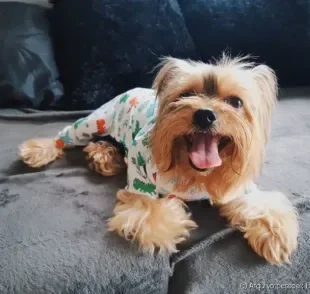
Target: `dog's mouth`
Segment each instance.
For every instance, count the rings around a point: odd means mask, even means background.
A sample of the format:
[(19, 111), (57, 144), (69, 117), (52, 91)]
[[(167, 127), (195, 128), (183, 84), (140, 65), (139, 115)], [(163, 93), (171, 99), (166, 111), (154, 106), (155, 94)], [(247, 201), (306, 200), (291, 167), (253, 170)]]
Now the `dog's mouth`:
[(208, 132), (197, 132), (186, 136), (187, 145), (188, 145), (189, 162), (192, 167), (196, 170), (202, 172), (212, 168), (218, 167), (222, 164), (222, 160), (220, 156), (220, 151), (229, 143), (230, 139), (227, 137), (219, 135), (214, 135)]

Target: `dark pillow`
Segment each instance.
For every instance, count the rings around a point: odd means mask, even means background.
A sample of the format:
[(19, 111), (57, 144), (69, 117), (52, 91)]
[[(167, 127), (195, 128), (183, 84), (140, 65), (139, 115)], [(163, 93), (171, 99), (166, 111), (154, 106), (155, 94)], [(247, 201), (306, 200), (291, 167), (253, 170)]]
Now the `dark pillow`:
[(109, 0), (62, 0), (55, 4), (50, 16), (54, 40), (55, 56), (60, 73), (61, 80), (65, 87), (65, 96), (59, 107), (69, 109), (92, 109), (101, 105), (116, 95), (135, 86), (149, 87), (155, 73), (149, 73), (157, 63), (160, 56), (167, 55), (183, 58), (187, 57), (197, 59), (195, 48), (186, 28), (177, 0), (162, 1), (124, 0), (113, 1)]
[(63, 89), (61, 83), (57, 80), (58, 74), (55, 62), (53, 58), (53, 53), (48, 28), (48, 23), (45, 9), (39, 6), (15, 2), (0, 2), (0, 106), (31, 106), (37, 108), (46, 108), (52, 106), (63, 94)]
[(242, 54), (251, 54), (260, 58), (256, 61), (266, 63), (276, 70), (281, 86), (296, 86), (309, 85), (310, 81), (309, 77), (310, 63), (310, 2), (307, 0), (291, 1), (275, 0), (253, 0), (249, 1), (239, 0), (178, 0), (189, 31), (195, 43), (197, 49), (203, 61), (207, 61), (214, 56), (218, 56), (221, 51), (227, 49), (231, 49), (232, 55)]

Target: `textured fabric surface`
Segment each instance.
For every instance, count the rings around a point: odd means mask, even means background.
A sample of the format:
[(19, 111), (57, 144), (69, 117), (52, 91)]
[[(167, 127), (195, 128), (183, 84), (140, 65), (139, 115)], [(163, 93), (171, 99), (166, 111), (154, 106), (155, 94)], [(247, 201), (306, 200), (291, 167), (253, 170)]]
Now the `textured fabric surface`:
[(206, 61), (219, 56), (221, 51), (228, 49), (234, 54), (250, 54), (261, 57), (257, 61), (266, 63), (276, 70), (281, 86), (309, 85), (308, 75), (310, 60), (309, 24), (310, 10), (309, 1), (253, 0), (249, 1), (239, 0), (165, 0), (161, 1), (127, 0), (112, 1), (108, 0), (60, 0), (54, 7), (50, 14), (51, 25), (55, 43), (55, 54), (62, 81), (65, 86), (65, 95), (58, 107), (63, 109), (94, 109), (118, 94), (136, 86), (149, 87), (154, 76), (152, 69), (158, 62), (158, 58), (164, 55)]
[[(152, 257), (139, 253), (136, 246), (112, 234), (106, 232), (105, 221), (110, 215), (115, 203), (115, 191), (125, 185), (125, 177), (105, 178), (88, 170), (80, 149), (70, 151), (64, 159), (53, 164), (47, 169), (33, 170), (23, 165), (16, 157), (17, 145), (22, 141), (31, 137), (52, 136), (65, 125), (86, 113), (43, 113), (26, 109), (24, 114), (9, 110), (0, 112), (0, 131), (1, 135), (0, 154), (0, 292), (13, 294), (44, 293), (136, 293), (174, 293), (178, 294), (219, 293), (307, 293), (306, 289), (272, 289), (273, 285), (300, 284), (304, 287), (309, 280), (310, 262), (310, 193), (309, 189), (310, 139), (310, 104), (309, 95), (301, 91), (299, 95), (289, 92), (286, 96), (294, 99), (284, 99), (280, 101), (274, 120), (272, 139), (268, 147), (268, 156), (260, 182), (262, 187), (279, 190), (288, 194), (299, 210), (301, 229), (298, 251), (293, 255), (292, 264), (279, 267), (269, 265), (249, 248), (239, 232), (229, 228), (223, 219), (219, 217), (216, 209), (210, 207), (208, 202), (202, 201), (189, 204), (194, 216), (200, 227), (192, 232), (190, 240), (180, 246), (181, 251), (170, 259), (166, 256), (158, 256)], [(264, 288), (259, 291), (252, 287), (259, 285)]]
[(37, 5), (13, 2), (0, 2), (0, 97), (0, 107), (14, 104), (19, 105), (28, 105), (38, 108), (45, 108), (54, 104), (63, 94), (63, 88), (58, 79), (58, 71), (55, 63), (49, 31), (49, 26), (46, 17), (46, 12), (44, 8)]
[(183, 58), (196, 56), (195, 49), (184, 22), (177, 0), (154, 1), (136, 0), (120, 0), (116, 1), (106, 0), (64, 0), (55, 4), (50, 17), (55, 44), (54, 43), (55, 56), (60, 72), (61, 80), (65, 86), (65, 94), (62, 103), (59, 107), (70, 109), (95, 109), (118, 94), (135, 87), (149, 87), (153, 78), (150, 72), (158, 62), (158, 58), (164, 55)]
[(19, 2), (29, 4), (33, 4), (41, 6), (47, 8), (51, 8), (52, 6), (52, 0), (0, 0), (0, 2)]
[(218, 55), (221, 50), (229, 49), (235, 55), (242, 53), (260, 57), (257, 61), (267, 63), (276, 71), (282, 86), (288, 86), (309, 85), (308, 73), (310, 61), (310, 57), (308, 53), (310, 48), (309, 38), (310, 28), (309, 24), (310, 10), (310, 2), (307, 0), (291, 1), (271, 0), (253, 0), (249, 1), (239, 0), (194, 0), (190, 1), (186, 0), (178, 0), (189, 32), (196, 46), (197, 51), (204, 61)]

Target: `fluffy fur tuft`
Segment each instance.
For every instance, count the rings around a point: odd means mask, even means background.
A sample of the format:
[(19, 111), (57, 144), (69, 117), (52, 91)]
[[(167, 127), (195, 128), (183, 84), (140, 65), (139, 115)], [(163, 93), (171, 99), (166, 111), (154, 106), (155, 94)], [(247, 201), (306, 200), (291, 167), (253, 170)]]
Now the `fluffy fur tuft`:
[(259, 255), (263, 257), (271, 263), (276, 264), (280, 264), (284, 262), (289, 263), (290, 254), (297, 248), (297, 240), (298, 230), (297, 213), (288, 200), (284, 195), (278, 192), (266, 192), (259, 191), (232, 201), (221, 207), (221, 215), (226, 216), (232, 225), (238, 227), (241, 231), (245, 233), (244, 237), (246, 238), (251, 246)]
[(123, 157), (118, 148), (112, 144), (104, 141), (100, 142), (95, 143), (91, 142), (83, 149), (87, 154), (87, 159), (89, 162), (89, 167), (95, 171), (105, 176), (113, 176), (118, 174), (126, 168), (125, 162)]
[(120, 190), (117, 195), (119, 201), (114, 210), (114, 216), (108, 222), (108, 227), (110, 231), (115, 231), (120, 235), (128, 239), (136, 240), (144, 252), (145, 251), (153, 253), (156, 247), (161, 251), (172, 253), (177, 251), (176, 245), (186, 239), (184, 238), (189, 236), (189, 231), (197, 226), (190, 218), (190, 214), (185, 211), (184, 206), (184, 202), (176, 198), (172, 199), (165, 198), (157, 200), (149, 197), (135, 195), (124, 190)]
[(28, 165), (35, 168), (39, 168), (47, 165), (57, 159), (63, 157), (63, 150), (56, 147), (54, 139), (46, 139), (32, 139), (25, 142), (19, 147), (19, 155), (22, 160)]

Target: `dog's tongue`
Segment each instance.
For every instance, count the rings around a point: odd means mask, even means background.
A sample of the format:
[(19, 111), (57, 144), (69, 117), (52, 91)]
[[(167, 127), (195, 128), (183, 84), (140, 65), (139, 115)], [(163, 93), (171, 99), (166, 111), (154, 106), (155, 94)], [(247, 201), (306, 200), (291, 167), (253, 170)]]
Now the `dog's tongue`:
[(213, 136), (209, 134), (200, 133), (193, 136), (193, 140), (191, 149), (189, 151), (189, 156), (193, 164), (199, 169), (203, 169), (220, 166), (222, 162), (218, 152), (218, 146), (219, 136)]

